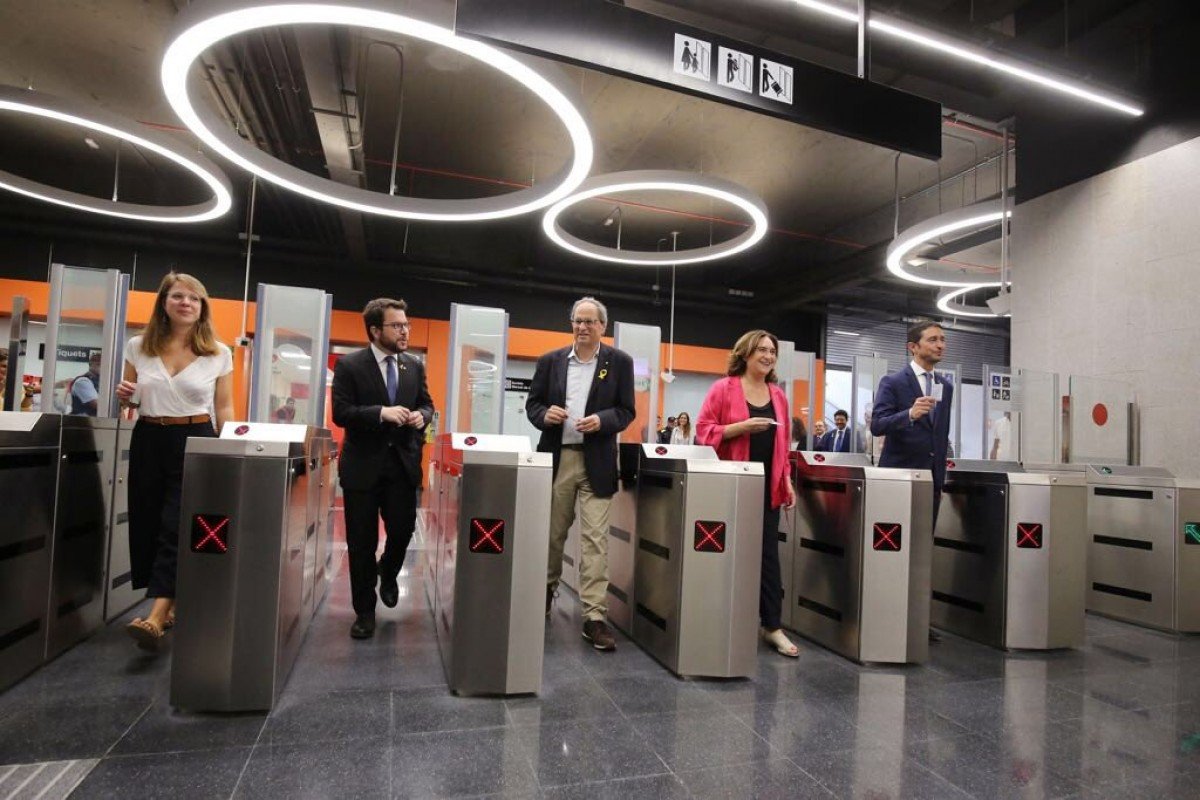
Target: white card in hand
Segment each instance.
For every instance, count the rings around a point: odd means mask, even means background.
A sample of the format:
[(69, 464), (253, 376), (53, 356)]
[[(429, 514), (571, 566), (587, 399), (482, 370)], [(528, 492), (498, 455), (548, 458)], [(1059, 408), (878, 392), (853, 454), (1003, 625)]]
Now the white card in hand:
[(941, 402), (943, 398), (943, 392), (944, 388), (943, 384), (935, 382), (931, 388), (931, 397), (937, 402)]

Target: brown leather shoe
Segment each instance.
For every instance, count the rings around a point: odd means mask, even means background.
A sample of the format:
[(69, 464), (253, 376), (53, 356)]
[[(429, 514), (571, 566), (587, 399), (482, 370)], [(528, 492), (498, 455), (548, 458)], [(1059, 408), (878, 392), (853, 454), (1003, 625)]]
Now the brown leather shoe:
[(590, 620), (584, 622), (582, 634), (583, 638), (591, 643), (596, 650), (605, 651), (612, 651), (616, 649), (615, 639), (611, 630), (603, 620)]

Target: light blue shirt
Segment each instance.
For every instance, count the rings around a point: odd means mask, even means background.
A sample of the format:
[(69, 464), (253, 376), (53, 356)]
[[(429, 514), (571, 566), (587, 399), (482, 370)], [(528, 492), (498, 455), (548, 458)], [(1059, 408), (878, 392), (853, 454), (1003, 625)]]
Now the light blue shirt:
[(596, 372), (599, 348), (590, 360), (585, 362), (578, 358), (573, 348), (568, 358), (565, 400), (568, 419), (563, 424), (562, 444), (582, 444), (584, 436), (573, 426), (586, 415), (586, 404)]

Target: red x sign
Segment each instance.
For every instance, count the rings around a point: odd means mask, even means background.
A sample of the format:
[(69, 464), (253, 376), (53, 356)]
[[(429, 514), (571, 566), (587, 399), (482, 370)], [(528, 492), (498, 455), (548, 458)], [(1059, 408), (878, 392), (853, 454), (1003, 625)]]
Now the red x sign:
[(495, 554), (504, 553), (503, 545), (505, 524), (504, 520), (499, 519), (471, 518), (469, 549), (473, 552)]
[(192, 544), (191, 548), (193, 552), (202, 553), (225, 554), (228, 549), (228, 526), (231, 519), (226, 515), (194, 514), (192, 524)]
[(726, 526), (724, 522), (718, 521), (696, 521), (694, 529), (694, 550), (701, 552), (713, 552), (720, 553), (725, 551), (725, 542)]
[(877, 523), (873, 523), (873, 549), (877, 551), (900, 551), (902, 544), (902, 526), (898, 523)]
[(1040, 523), (1017, 523), (1017, 547), (1039, 549), (1043, 547), (1043, 525)]

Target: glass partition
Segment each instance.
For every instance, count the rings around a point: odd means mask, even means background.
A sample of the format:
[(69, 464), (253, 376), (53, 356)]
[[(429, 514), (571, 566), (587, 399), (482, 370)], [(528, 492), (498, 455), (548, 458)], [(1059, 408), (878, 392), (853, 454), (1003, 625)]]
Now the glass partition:
[(789, 386), (791, 390), (790, 398), (793, 421), (792, 437), (795, 449), (811, 450), (813, 445), (812, 423), (819, 410), (815, 408), (816, 396), (816, 373), (815, 354), (809, 352), (797, 351), (792, 354)]
[(333, 297), (320, 290), (297, 287), (258, 284), (249, 412), (249, 421), (258, 422), (304, 424), (322, 427), (325, 419), (326, 387), (332, 378), (328, 369), (329, 326)]
[(1062, 411), (1062, 401), (1057, 373), (1023, 369), (1018, 369), (1012, 377), (1011, 410), (1016, 420), (1019, 446), (1017, 455), (1022, 462), (1036, 464), (1051, 464), (1062, 463), (1066, 460), (1062, 451), (1060, 438)]
[(984, 365), (983, 374), (984, 382), (982, 428), (982, 457), (987, 460), (1008, 461), (1021, 461), (1019, 446), (1019, 415), (1015, 413), (1017, 391), (1012, 372), (1008, 366)]
[(852, 452), (867, 453), (873, 463), (877, 462), (881, 445), (870, 432), (870, 423), (874, 393), (880, 381), (888, 372), (888, 359), (875, 356), (854, 356), (852, 376), (851, 408), (847, 410), (850, 416), (849, 425), (852, 433), (851, 442)]
[(658, 397), (661, 343), (661, 329), (657, 326), (617, 322), (614, 325), (614, 346), (630, 355), (634, 364), (634, 384), (636, 419), (620, 434), (619, 441), (633, 443), (653, 443), (657, 432), (658, 408)]
[(0, 383), (0, 410), (19, 411), (24, 398), (23, 378), (27, 371), (27, 350), (30, 307), (29, 298), (22, 296), (14, 296), (7, 341), (8, 358), (5, 378)]
[(121, 351), (124, 342), (125, 300), (128, 293), (128, 276), (114, 269), (102, 270), (54, 264), (51, 270), (50, 301), (47, 319), (45, 352), (42, 357), (42, 411), (89, 416), (116, 416), (114, 388), (123, 363)]
[(1129, 407), (1132, 400), (1131, 386), (1123, 381), (1072, 375), (1069, 379), (1069, 454), (1071, 463), (1095, 463), (1130, 464), (1130, 426)]
[(452, 303), (451, 307), (449, 372), (447, 384), (447, 408), (445, 432), (501, 433), (503, 421), (504, 377), (507, 356), (508, 314), (502, 309)]
[[(935, 368), (935, 373), (951, 384), (954, 388), (954, 397), (950, 409), (952, 416), (949, 433), (950, 443), (949, 455), (954, 457), (963, 458), (961, 432), (961, 422), (963, 402), (960, 390), (961, 384), (960, 378), (961, 368), (959, 364), (948, 364), (944, 363)], [(940, 413), (940, 409), (935, 408), (934, 414)]]

